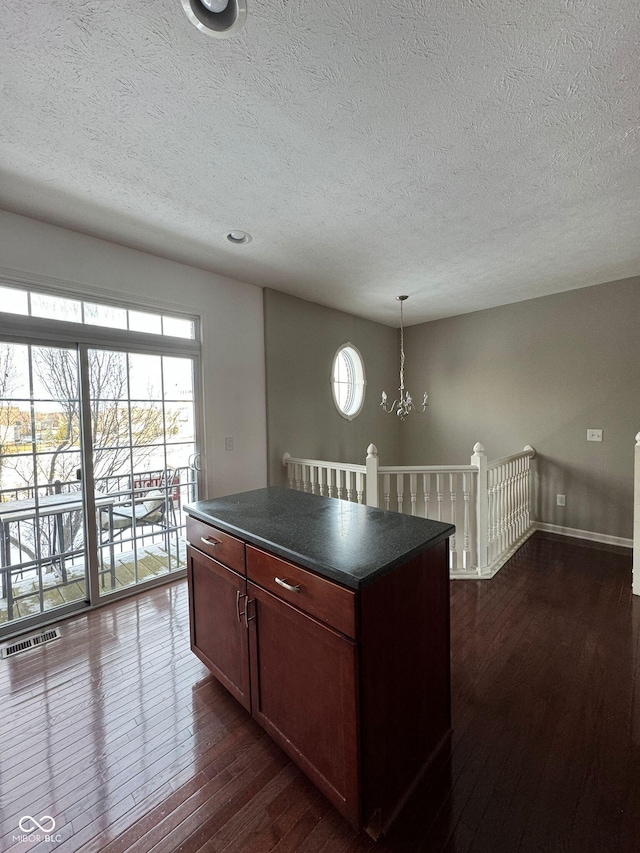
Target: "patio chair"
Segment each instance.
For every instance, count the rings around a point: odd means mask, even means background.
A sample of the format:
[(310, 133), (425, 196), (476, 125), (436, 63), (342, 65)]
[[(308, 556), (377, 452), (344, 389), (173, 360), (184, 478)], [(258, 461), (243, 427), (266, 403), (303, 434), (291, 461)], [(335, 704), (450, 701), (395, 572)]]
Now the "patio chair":
[(165, 472), (160, 483), (131, 503), (114, 504), (111, 508), (105, 507), (100, 509), (100, 545), (106, 544), (113, 541), (115, 536), (122, 535), (134, 526), (134, 518), (136, 531), (146, 526), (159, 526), (166, 530), (171, 522), (175, 527), (175, 514), (173, 503), (172, 491), (176, 478), (175, 471), (171, 469)]

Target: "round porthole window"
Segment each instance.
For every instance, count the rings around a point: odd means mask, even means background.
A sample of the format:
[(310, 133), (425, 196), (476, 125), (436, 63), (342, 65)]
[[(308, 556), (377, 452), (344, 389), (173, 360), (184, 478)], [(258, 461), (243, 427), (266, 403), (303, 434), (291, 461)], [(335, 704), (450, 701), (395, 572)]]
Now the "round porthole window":
[(354, 345), (348, 342), (338, 349), (334, 358), (331, 381), (334, 401), (339, 413), (348, 420), (354, 419), (361, 411), (364, 401), (366, 381), (363, 361), (360, 353)]

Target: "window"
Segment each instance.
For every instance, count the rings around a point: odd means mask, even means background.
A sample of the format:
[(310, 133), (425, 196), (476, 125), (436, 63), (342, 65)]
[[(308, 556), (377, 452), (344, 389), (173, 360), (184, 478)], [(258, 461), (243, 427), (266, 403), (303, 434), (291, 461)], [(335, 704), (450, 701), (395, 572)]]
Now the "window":
[(75, 299), (47, 293), (0, 285), (0, 311), (8, 313), (94, 325), (114, 329), (120, 329), (192, 340), (196, 339), (196, 324), (193, 319), (166, 315), (150, 311), (143, 311)]
[(361, 411), (364, 401), (366, 380), (363, 361), (361, 355), (355, 346), (348, 342), (338, 349), (334, 358), (331, 382), (335, 405), (342, 416), (349, 420), (354, 419)]

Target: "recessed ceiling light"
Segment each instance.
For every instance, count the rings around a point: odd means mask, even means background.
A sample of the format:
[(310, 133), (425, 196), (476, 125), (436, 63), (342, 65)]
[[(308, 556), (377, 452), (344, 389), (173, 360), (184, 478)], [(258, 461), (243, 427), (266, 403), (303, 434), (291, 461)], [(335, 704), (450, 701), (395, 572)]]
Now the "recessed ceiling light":
[(242, 28), (246, 18), (246, 0), (181, 0), (182, 6), (188, 18), (193, 25), (204, 34), (217, 38), (227, 38)]
[(232, 230), (226, 234), (226, 239), (230, 242), (236, 244), (245, 244), (250, 242), (252, 238), (251, 235), (246, 232), (237, 230)]

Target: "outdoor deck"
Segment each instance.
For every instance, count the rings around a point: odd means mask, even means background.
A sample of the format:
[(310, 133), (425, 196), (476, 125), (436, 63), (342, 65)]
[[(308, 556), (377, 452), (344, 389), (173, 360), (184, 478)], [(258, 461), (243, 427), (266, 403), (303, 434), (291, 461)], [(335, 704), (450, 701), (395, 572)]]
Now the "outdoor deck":
[[(85, 566), (83, 560), (67, 566), (68, 583), (62, 585), (59, 572), (53, 568), (43, 574), (43, 606), (45, 612), (68, 603), (84, 599), (86, 594), (85, 581)], [(186, 543), (180, 539), (176, 553), (175, 541), (171, 542), (169, 555), (164, 541), (152, 542), (138, 547), (138, 582), (163, 575), (182, 567), (186, 567)], [(41, 612), (38, 578), (35, 576), (14, 580), (14, 596), (19, 598), (14, 603), (14, 620)], [(133, 586), (136, 582), (135, 571), (135, 557), (134, 550), (115, 553), (114, 589)], [(106, 566), (101, 572), (105, 592), (111, 592), (111, 571)], [(7, 601), (0, 598), (0, 625), (8, 622)]]

